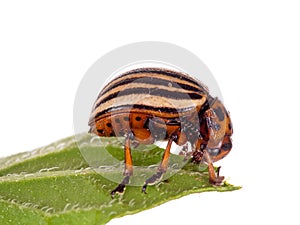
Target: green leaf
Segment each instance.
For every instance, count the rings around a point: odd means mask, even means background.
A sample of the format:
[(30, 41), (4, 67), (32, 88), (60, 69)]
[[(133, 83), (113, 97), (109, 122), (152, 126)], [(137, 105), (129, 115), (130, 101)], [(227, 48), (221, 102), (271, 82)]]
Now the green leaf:
[(165, 177), (167, 179), (153, 186), (149, 186), (146, 194), (141, 193), (141, 183), (156, 171), (154, 164), (158, 164), (163, 154), (163, 149), (153, 146), (140, 146), (132, 151), (135, 166), (134, 175), (131, 182), (132, 186), (127, 187), (124, 195), (111, 199), (110, 192), (118, 185), (112, 180), (122, 180), (122, 173), (123, 149), (117, 138), (96, 138), (89, 135), (80, 135), (77, 144), (73, 137), (67, 138), (30, 152), (26, 152), (0, 159), (0, 224), (45, 224), (49, 225), (60, 224), (104, 224), (114, 218), (134, 213), (160, 205), (172, 199), (176, 199), (189, 194), (210, 191), (231, 191), (241, 188), (226, 183), (222, 186), (217, 187), (209, 184), (207, 170), (200, 171), (199, 166), (189, 163), (181, 169), (183, 160), (180, 156), (172, 155), (169, 170)]

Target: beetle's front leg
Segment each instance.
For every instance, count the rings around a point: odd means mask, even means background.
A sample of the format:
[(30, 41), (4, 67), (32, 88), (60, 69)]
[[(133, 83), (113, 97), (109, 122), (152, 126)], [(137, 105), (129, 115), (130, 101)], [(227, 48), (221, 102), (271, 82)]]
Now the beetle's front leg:
[(207, 151), (208, 150), (203, 150), (203, 155), (208, 165), (209, 179), (210, 183), (214, 185), (221, 185), (224, 179), (224, 176), (219, 176), (220, 167), (218, 167), (217, 172), (216, 174), (214, 168), (210, 155)]

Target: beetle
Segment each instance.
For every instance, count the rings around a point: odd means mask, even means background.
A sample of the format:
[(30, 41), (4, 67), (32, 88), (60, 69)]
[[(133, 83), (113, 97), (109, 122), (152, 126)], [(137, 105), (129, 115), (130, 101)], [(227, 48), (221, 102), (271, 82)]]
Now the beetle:
[(222, 184), (224, 177), (219, 175), (219, 168), (215, 173), (213, 163), (223, 158), (231, 151), (232, 145), (231, 137), (233, 130), (229, 113), (221, 101), (216, 97), (211, 96), (208, 89), (203, 83), (196, 79), (185, 73), (163, 68), (138, 68), (121, 74), (109, 82), (100, 92), (93, 106), (89, 120), (90, 132), (99, 136), (120, 136), (125, 137), (124, 150), (124, 158), (125, 164), (123, 181), (111, 192), (112, 197), (117, 193), (123, 193), (133, 173), (133, 162), (131, 154), (131, 146), (133, 142), (141, 144), (152, 144), (158, 141), (167, 141), (167, 145), (160, 164), (156, 173), (146, 180), (142, 188), (142, 192), (146, 193), (147, 186), (158, 181), (167, 170), (171, 146), (173, 142), (181, 146), (190, 143), (191, 149), (189, 156), (195, 164), (204, 161), (208, 166), (209, 180), (211, 184), (218, 185)]

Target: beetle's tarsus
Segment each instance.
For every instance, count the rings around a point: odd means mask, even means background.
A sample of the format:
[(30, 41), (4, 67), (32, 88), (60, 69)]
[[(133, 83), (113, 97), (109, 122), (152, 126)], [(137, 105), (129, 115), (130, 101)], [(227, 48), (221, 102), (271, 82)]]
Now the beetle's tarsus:
[(125, 187), (127, 187), (123, 184), (120, 184), (116, 187), (118, 188), (116, 188), (112, 191), (111, 192), (111, 197), (114, 198), (116, 194), (120, 194), (124, 193)]
[(146, 195), (146, 190), (148, 185), (154, 184), (161, 179), (164, 172), (162, 171), (158, 171), (157, 173), (153, 175), (145, 181), (145, 182), (142, 188), (142, 193), (145, 193)]
[(147, 188), (147, 184), (144, 184), (142, 188), (142, 193), (147, 194), (146, 190)]
[(218, 186), (222, 185), (225, 177), (224, 176), (220, 176), (218, 175), (212, 179), (210, 176), (209, 180), (212, 185), (214, 185)]
[(129, 182), (130, 176), (126, 176), (120, 184), (112, 191), (111, 192), (111, 196), (113, 199), (115, 195), (118, 194), (123, 194), (125, 190), (126, 186)]

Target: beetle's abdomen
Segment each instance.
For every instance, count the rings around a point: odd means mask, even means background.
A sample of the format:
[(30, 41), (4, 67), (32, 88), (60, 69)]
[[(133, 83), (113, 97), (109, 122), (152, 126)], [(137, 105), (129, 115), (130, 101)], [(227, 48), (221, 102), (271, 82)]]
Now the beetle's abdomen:
[(138, 113), (120, 113), (105, 117), (104, 117), (96, 122), (91, 131), (96, 134), (100, 136), (124, 136), (125, 134), (132, 133), (135, 140), (142, 144), (151, 144), (158, 140), (166, 140), (173, 133), (177, 130), (179, 130), (181, 125), (179, 121), (176, 122), (172, 119), (164, 119), (146, 114)]

